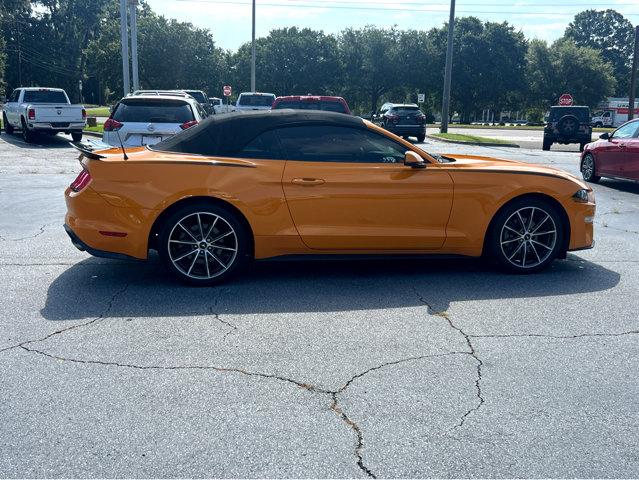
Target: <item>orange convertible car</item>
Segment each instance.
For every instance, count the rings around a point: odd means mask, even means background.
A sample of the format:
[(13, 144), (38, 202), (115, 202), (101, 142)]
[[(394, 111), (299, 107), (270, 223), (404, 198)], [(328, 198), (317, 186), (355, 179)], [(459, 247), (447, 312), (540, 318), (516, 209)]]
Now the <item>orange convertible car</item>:
[(92, 150), (80, 143), (82, 171), (66, 192), (66, 229), (76, 247), (98, 256), (146, 259), (150, 248), (156, 250), (173, 274), (196, 285), (220, 282), (239, 270), (248, 260), (296, 254), (450, 254), (476, 257), (487, 254), (498, 264), (514, 272), (537, 272), (568, 251), (590, 248), (593, 244), (594, 197), (591, 189), (572, 175), (557, 169), (477, 156), (442, 156), (429, 154), (396, 136), (357, 117), (327, 112), (280, 110), (215, 116), (156, 145), (131, 149)]

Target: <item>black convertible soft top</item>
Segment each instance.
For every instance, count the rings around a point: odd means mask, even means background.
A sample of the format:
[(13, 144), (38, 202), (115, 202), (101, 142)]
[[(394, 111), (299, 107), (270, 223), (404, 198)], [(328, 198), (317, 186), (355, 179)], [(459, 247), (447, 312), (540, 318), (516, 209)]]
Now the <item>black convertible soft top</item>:
[(280, 109), (282, 110), (254, 111), (240, 112), (214, 115), (206, 119), (199, 124), (153, 146), (153, 150), (200, 154), (214, 156), (227, 156), (232, 155), (240, 150), (252, 140), (264, 131), (282, 127), (306, 125), (320, 125), (341, 126), (353, 128), (367, 128), (361, 118), (341, 113), (307, 110)]

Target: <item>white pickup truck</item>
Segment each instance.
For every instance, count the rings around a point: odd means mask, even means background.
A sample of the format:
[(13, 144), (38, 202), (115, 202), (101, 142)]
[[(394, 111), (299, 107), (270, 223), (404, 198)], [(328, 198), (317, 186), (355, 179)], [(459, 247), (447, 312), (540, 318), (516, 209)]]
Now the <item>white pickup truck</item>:
[(31, 87), (15, 89), (7, 101), (3, 110), (2, 118), (5, 131), (9, 134), (13, 133), (15, 129), (20, 129), (25, 142), (29, 143), (33, 141), (35, 133), (41, 133), (53, 135), (60, 133), (70, 133), (74, 141), (80, 141), (82, 137), (82, 132), (86, 124), (86, 111), (82, 105), (72, 105), (65, 91), (57, 88), (48, 88)]

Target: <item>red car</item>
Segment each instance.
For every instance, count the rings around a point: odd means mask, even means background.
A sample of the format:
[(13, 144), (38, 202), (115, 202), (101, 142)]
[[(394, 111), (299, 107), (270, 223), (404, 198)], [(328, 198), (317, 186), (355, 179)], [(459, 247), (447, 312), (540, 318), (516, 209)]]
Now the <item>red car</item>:
[(603, 133), (597, 141), (587, 144), (584, 149), (581, 160), (581, 170), (584, 180), (591, 182), (598, 182), (601, 177), (607, 177), (620, 178), (639, 181), (639, 119), (635, 119), (624, 124), (611, 133)]
[(329, 96), (317, 96), (307, 95), (305, 96), (289, 96), (277, 97), (272, 105), (272, 109), (282, 109), (289, 108), (291, 109), (316, 110), (328, 111), (347, 114), (351, 114), (349, 107), (345, 100), (341, 97)]

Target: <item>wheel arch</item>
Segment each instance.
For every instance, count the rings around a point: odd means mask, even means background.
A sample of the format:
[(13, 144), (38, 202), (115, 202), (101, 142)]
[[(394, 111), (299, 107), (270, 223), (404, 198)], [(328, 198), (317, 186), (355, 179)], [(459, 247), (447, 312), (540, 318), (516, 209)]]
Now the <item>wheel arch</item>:
[(195, 204), (207, 204), (221, 206), (233, 212), (244, 226), (249, 234), (250, 238), (250, 256), (254, 257), (255, 244), (254, 233), (252, 228), (246, 217), (239, 208), (229, 202), (216, 197), (206, 196), (194, 196), (183, 198), (170, 205), (161, 212), (155, 220), (149, 232), (147, 248), (157, 250), (157, 242), (163, 225), (167, 218), (176, 211), (187, 206)]
[(488, 242), (491, 240), (492, 230), (497, 217), (502, 211), (513, 203), (525, 199), (535, 199), (545, 201), (554, 206), (560, 215), (562, 220), (563, 245), (559, 251), (560, 258), (565, 258), (570, 244), (570, 238), (571, 230), (570, 219), (565, 209), (561, 203), (553, 197), (544, 193), (534, 192), (519, 195), (508, 200), (497, 209), (493, 215), (487, 227), (484, 237), (482, 252), (482, 256), (486, 254), (489, 250)]

